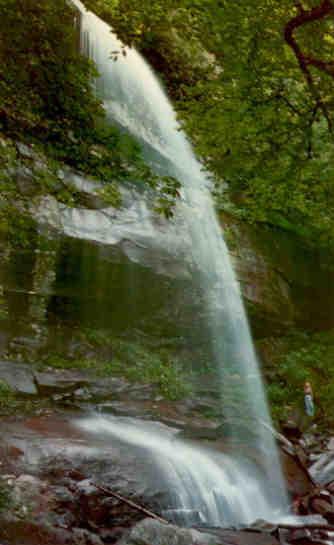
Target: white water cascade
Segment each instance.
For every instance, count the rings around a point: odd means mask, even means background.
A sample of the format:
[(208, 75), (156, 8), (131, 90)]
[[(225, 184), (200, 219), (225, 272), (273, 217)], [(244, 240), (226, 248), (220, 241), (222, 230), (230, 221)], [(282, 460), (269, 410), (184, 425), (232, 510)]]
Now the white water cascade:
[(216, 451), (186, 444), (177, 437), (177, 431), (159, 423), (124, 417), (116, 417), (97, 414), (86, 418), (77, 420), (76, 425), (106, 442), (113, 437), (128, 445), (141, 449), (141, 456), (147, 465), (154, 466), (158, 473), (160, 490), (168, 486), (168, 510), (165, 515), (173, 520), (175, 516), (185, 525), (190, 525), (194, 520), (199, 524), (221, 527), (228, 527), (252, 523), (259, 517), (274, 522), (282, 519), (282, 513), (268, 499), (264, 474), (253, 463), (246, 459), (236, 459)]
[[(138, 433), (115, 422), (106, 424), (100, 421), (100, 426), (106, 425), (109, 432), (130, 443), (144, 444), (154, 452), (162, 453), (162, 446), (168, 450), (168, 467), (173, 467), (174, 475), (171, 486), (175, 488), (175, 479), (178, 474), (178, 490), (184, 507), (193, 507), (191, 498), (199, 494), (205, 505), (206, 521), (216, 524), (226, 522), (221, 515), (222, 509), (221, 495), (212, 494), (213, 487), (219, 488), (226, 498), (233, 493), (235, 507), (232, 521), (246, 522), (259, 517), (273, 518), (276, 508), (286, 513), (288, 503), (274, 439), (269, 431), (270, 419), (257, 361), (240, 292), (216, 215), (209, 187), (210, 183), (183, 132), (179, 129), (175, 113), (155, 75), (136, 50), (125, 48), (125, 55), (120, 54), (116, 63), (111, 58), (111, 52), (122, 50), (122, 45), (104, 22), (84, 8), (78, 0), (73, 0), (81, 13), (82, 47), (96, 63), (100, 74), (96, 83), (97, 91), (102, 98), (108, 115), (161, 157), (160, 169), (166, 174), (174, 176), (182, 183), (182, 197), (177, 209), (184, 219), (185, 238), (191, 239), (192, 273), (198, 280), (209, 318), (208, 327), (212, 344), (211, 351), (220, 374), (223, 411), (231, 442), (234, 446), (236, 455), (233, 462), (224, 457), (220, 463), (186, 445), (178, 442), (171, 448), (160, 438), (156, 440), (143, 431)], [(249, 460), (247, 469), (237, 463), (243, 445), (252, 453), (262, 471), (263, 479), (258, 480), (258, 471)], [(238, 477), (238, 467), (244, 486)]]

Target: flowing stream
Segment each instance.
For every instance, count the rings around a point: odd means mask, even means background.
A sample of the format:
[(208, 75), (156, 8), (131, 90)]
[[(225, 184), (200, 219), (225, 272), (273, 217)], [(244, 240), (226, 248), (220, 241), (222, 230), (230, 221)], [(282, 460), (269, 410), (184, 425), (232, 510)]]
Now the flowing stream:
[[(174, 176), (182, 183), (182, 196), (178, 205), (178, 214), (183, 215), (185, 238), (190, 239), (191, 265), (192, 274), (200, 287), (208, 316), (212, 355), (221, 380), (221, 396), (226, 428), (231, 442), (235, 449), (236, 457), (233, 461), (224, 456), (219, 463), (210, 456), (179, 442), (168, 448), (168, 442), (150, 432), (113, 421), (99, 420), (97, 424), (126, 442), (143, 446), (167, 460), (171, 478), (171, 488), (177, 489), (183, 509), (193, 509), (198, 497), (205, 508), (200, 508), (206, 521), (214, 524), (242, 522), (261, 517), (273, 518), (276, 509), (286, 513), (288, 502), (276, 447), (272, 435), (269, 431), (270, 419), (260, 373), (238, 284), (215, 212), (210, 190), (210, 179), (203, 170), (183, 132), (179, 128), (175, 113), (156, 76), (140, 54), (133, 49), (122, 49), (122, 45), (104, 22), (86, 10), (78, 0), (73, 1), (81, 13), (81, 38), (83, 50), (96, 62), (100, 75), (96, 82), (97, 93), (102, 97), (108, 116), (122, 126), (153, 152), (155, 158), (160, 157), (159, 169), (165, 174)], [(237, 455), (243, 447), (255, 457), (262, 472), (263, 479), (259, 479), (259, 471), (249, 459), (245, 466), (238, 462)], [(226, 501), (229, 506), (228, 512), (233, 513), (226, 519), (222, 514)], [(111, 59), (111, 52), (120, 51), (116, 62)], [(220, 494), (212, 493), (219, 488)]]

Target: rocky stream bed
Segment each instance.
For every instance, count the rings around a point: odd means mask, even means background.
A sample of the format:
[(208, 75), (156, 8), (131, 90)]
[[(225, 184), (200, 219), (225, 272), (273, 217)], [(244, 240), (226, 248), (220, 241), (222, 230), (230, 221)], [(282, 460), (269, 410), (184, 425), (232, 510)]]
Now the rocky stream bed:
[[(33, 371), (29, 365), (0, 362), (0, 378), (13, 386), (22, 398), (30, 400), (30, 415), (3, 416), (0, 422), (0, 460), (2, 488), (9, 496), (0, 516), (0, 544), (5, 545), (101, 545), (105, 543), (124, 545), (226, 545), (325, 544), (334, 543), (334, 439), (321, 434), (316, 428), (304, 434), (290, 423), (285, 428), (287, 437), (277, 434), (285, 474), (291, 499), (294, 518), (279, 525), (257, 520), (250, 528), (203, 528), (195, 516), (193, 528), (183, 528), (159, 519), (167, 519), (165, 491), (161, 479), (152, 472), (150, 461), (116, 439), (92, 434), (77, 424), (93, 413), (111, 414), (116, 418), (153, 421), (167, 429), (224, 452), (226, 448), (220, 421), (203, 417), (200, 409), (206, 404), (215, 403), (207, 399), (190, 399), (177, 402), (167, 402), (148, 385), (132, 384), (119, 378), (95, 379), (86, 371), (58, 370)], [(145, 509), (158, 517), (147, 516)]]

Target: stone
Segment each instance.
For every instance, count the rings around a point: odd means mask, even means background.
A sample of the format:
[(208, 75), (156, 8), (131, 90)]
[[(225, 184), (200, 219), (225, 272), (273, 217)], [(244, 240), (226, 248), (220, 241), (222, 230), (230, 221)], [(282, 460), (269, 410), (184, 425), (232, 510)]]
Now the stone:
[(218, 425), (212, 428), (208, 427), (187, 426), (179, 435), (180, 439), (181, 438), (196, 440), (205, 440), (214, 441), (218, 439), (223, 438), (225, 434), (224, 431), (224, 427)]
[(296, 543), (300, 543), (311, 542), (310, 540), (311, 538), (311, 534), (310, 530), (303, 528), (298, 528), (291, 530), (288, 534), (287, 541), (292, 544)]
[(7, 383), (12, 389), (22, 394), (31, 395), (37, 395), (37, 389), (34, 381), (34, 377), (31, 369), (27, 366), (8, 361), (0, 361), (0, 379)]
[(55, 495), (57, 503), (63, 505), (74, 503), (74, 494), (69, 491), (65, 486), (59, 486), (53, 488), (53, 492)]
[(120, 526), (115, 526), (111, 528), (99, 528), (98, 532), (102, 540), (106, 543), (114, 543), (118, 540), (123, 536), (125, 532), (125, 528)]
[(35, 158), (36, 155), (34, 151), (31, 146), (29, 146), (21, 142), (16, 142), (16, 146), (19, 153), (19, 154), (25, 158), (31, 159)]
[(332, 504), (331, 505), (331, 500), (330, 495), (327, 499), (321, 496), (317, 496), (310, 499), (310, 506), (313, 512), (317, 513), (323, 516), (329, 523), (334, 524), (334, 508)]
[(187, 525), (192, 527), (196, 526), (200, 526), (204, 522), (201, 514), (199, 510), (183, 509), (167, 509), (162, 511), (161, 516), (168, 521), (172, 521), (174, 525), (180, 525), (184, 524), (185, 519), (187, 521)]
[(202, 545), (218, 545), (217, 540), (214, 536), (207, 536), (196, 531), (177, 527), (176, 526), (164, 524), (152, 519), (145, 519), (131, 529), (129, 534), (121, 539), (116, 545)]
[(334, 452), (330, 451), (322, 454), (318, 460), (310, 467), (310, 472), (312, 476), (316, 482), (322, 485), (326, 485), (334, 481)]
[(72, 545), (103, 545), (103, 543), (99, 537), (95, 534), (92, 533), (87, 530), (80, 528), (74, 528), (72, 531), (73, 539)]
[(99, 494), (98, 489), (92, 484), (91, 479), (85, 479), (79, 482), (78, 482), (76, 486), (79, 493), (79, 494), (87, 497), (90, 496), (95, 496)]
[(10, 341), (9, 345), (11, 354), (15, 354), (15, 359), (20, 362), (28, 356), (26, 355), (34, 355), (41, 345), (41, 339), (39, 333), (37, 333), (33, 323), (31, 326), (32, 335), (30, 336), (28, 335), (16, 336)]
[(283, 473), (287, 483), (288, 491), (294, 496), (302, 497), (306, 495), (312, 491), (314, 487), (314, 483), (311, 477), (306, 469), (300, 462), (297, 456), (293, 456), (282, 450), (281, 453), (281, 460)]
[(140, 522), (126, 535), (121, 538), (116, 545), (279, 545), (277, 539), (268, 534), (254, 531), (240, 531), (212, 529), (204, 529), (200, 531), (193, 529), (188, 529), (182, 528), (168, 524), (164, 524), (154, 519), (145, 519)]
[(86, 402), (90, 401), (93, 399), (93, 395), (90, 392), (88, 388), (79, 388), (74, 391), (74, 393), (75, 399), (79, 401)]
[(247, 531), (220, 530), (219, 530), (214, 534), (218, 536), (221, 541), (216, 540), (215, 545), (280, 545), (277, 539), (271, 535), (265, 532)]
[(78, 196), (79, 205), (85, 208), (93, 210), (102, 210), (111, 206), (107, 203), (98, 195), (87, 193), (82, 192)]
[(33, 171), (29, 168), (25, 166), (21, 166), (16, 169), (15, 175), (16, 181), (18, 188), (22, 195), (27, 196), (34, 196), (37, 192), (36, 184)]
[(55, 394), (73, 393), (89, 384), (88, 380), (83, 378), (82, 373), (63, 370), (59, 372), (35, 372), (34, 375), (39, 395), (48, 396)]
[(13, 492), (14, 500), (17, 504), (26, 505), (30, 508), (34, 507), (35, 508), (41, 503), (45, 503), (43, 497), (47, 490), (47, 484), (37, 477), (28, 474), (24, 474), (17, 478), (14, 484)]
[(96, 402), (101, 402), (105, 400), (114, 399), (123, 393), (128, 392), (129, 386), (129, 382), (121, 378), (107, 377), (101, 379), (96, 379), (91, 383), (89, 387), (89, 391), (91, 398)]
[(299, 444), (296, 444), (295, 447), (296, 456), (298, 459), (300, 463), (305, 469), (307, 472), (308, 462), (308, 456), (306, 452), (303, 447)]
[(30, 521), (26, 518), (21, 520), (17, 518), (11, 519), (5, 519), (1, 516), (0, 520), (1, 528), (1, 537), (4, 544), (15, 545), (73, 545), (72, 536), (70, 532), (63, 528), (59, 528), (47, 527), (39, 522)]

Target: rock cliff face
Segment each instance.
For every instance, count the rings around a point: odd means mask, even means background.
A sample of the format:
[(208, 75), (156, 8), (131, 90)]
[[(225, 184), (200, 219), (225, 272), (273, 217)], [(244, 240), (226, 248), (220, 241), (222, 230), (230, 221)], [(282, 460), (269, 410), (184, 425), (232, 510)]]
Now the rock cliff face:
[[(2, 354), (26, 352), (55, 351), (66, 348), (72, 357), (86, 356), (88, 352), (79, 353), (79, 340), (73, 337), (73, 331), (81, 328), (109, 330), (110, 335), (135, 336), (139, 334), (162, 344), (171, 342), (180, 347), (199, 347), (207, 342), (205, 335), (205, 318), (200, 295), (192, 277), (188, 238), (178, 212), (171, 223), (153, 214), (148, 205), (150, 196), (138, 192), (134, 186), (123, 189), (123, 206), (117, 210), (104, 203), (98, 193), (98, 185), (71, 171), (58, 172), (63, 185), (75, 188), (77, 205), (70, 207), (48, 195), (34, 197), (31, 201), (31, 213), (38, 225), (36, 239), (26, 248), (2, 241), (0, 270), (2, 330), (0, 344)], [(309, 248), (295, 235), (264, 225), (249, 225), (224, 214), (221, 221), (241, 286), (255, 338), (280, 337), (297, 328), (312, 330), (330, 329), (334, 324), (331, 301), (334, 297), (334, 273), (319, 253)], [(18, 182), (19, 194), (34, 186), (34, 169), (25, 169), (23, 181), (20, 171), (10, 173)], [(24, 149), (25, 153), (34, 161), (34, 152)]]
[(330, 302), (334, 296), (333, 284), (334, 272), (328, 265), (328, 258), (307, 246), (305, 242), (296, 235), (265, 225), (251, 225), (236, 221), (232, 218), (224, 217), (222, 220), (238, 277), (240, 282), (255, 336), (259, 338), (287, 333), (291, 328), (300, 328), (310, 330), (332, 329), (334, 318)]

